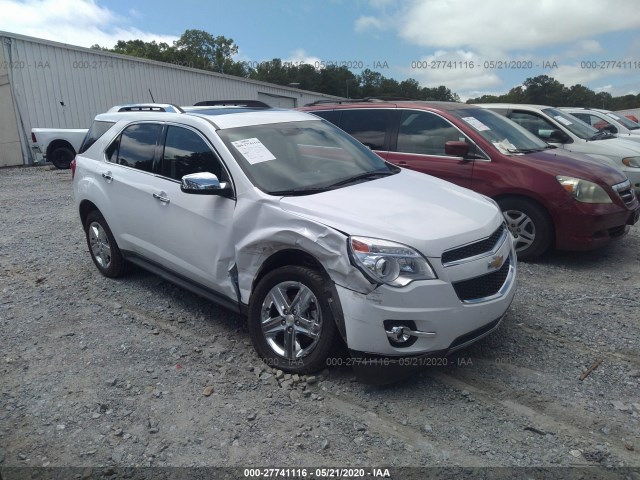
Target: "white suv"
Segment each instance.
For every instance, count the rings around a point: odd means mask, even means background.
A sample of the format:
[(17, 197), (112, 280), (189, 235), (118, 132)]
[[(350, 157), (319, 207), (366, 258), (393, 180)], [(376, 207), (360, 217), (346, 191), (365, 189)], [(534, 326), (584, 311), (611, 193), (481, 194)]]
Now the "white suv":
[(633, 121), (623, 115), (611, 111), (600, 109), (592, 109), (573, 107), (562, 107), (559, 109), (566, 112), (599, 130), (606, 130), (616, 135), (620, 138), (636, 142), (640, 142), (640, 125)]
[(74, 165), (74, 195), (93, 261), (101, 273), (111, 278), (123, 275), (127, 262), (135, 263), (183, 287), (248, 316), (250, 336), (258, 353), (268, 365), (292, 372), (306, 373), (322, 368), (336, 339), (342, 338), (354, 356), (382, 355), (391, 360), (426, 354), (444, 354), (472, 343), (496, 328), (510, 304), (515, 292), (516, 262), (512, 239), (497, 205), (481, 195), (435, 178), (391, 165), (333, 125), (308, 113), (270, 109), (214, 107), (206, 109), (110, 112), (96, 116)]

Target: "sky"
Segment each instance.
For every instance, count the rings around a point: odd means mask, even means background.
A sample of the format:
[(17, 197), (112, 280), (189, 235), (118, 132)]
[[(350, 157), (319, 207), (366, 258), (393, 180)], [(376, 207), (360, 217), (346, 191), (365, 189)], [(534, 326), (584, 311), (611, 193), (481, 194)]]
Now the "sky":
[(119, 40), (136, 39), (172, 43), (187, 29), (198, 29), (233, 39), (240, 49), (235, 59), (252, 65), (275, 58), (293, 62), (305, 62), (321, 68), (323, 64), (344, 65), (358, 75), (365, 67), (400, 81), (413, 77), (426, 87), (445, 85), (464, 100), (486, 94), (504, 94), (530, 77), (549, 75), (567, 86), (579, 83), (599, 92), (604, 91), (614, 96), (640, 93), (640, 3), (636, 0), (255, 0), (178, 1), (154, 0), (125, 1), (113, 0), (0, 0), (0, 30), (86, 47), (96, 44), (110, 48)]

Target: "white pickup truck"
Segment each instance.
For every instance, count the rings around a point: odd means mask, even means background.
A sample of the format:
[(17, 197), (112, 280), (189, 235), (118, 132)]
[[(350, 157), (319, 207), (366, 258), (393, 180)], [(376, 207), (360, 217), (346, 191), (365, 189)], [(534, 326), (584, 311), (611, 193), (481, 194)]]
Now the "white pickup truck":
[(41, 128), (33, 128), (31, 131), (32, 149), (37, 156), (42, 155), (46, 161), (50, 161), (56, 168), (63, 169), (69, 168), (71, 163), (79, 149), (88, 130), (89, 129), (63, 129)]

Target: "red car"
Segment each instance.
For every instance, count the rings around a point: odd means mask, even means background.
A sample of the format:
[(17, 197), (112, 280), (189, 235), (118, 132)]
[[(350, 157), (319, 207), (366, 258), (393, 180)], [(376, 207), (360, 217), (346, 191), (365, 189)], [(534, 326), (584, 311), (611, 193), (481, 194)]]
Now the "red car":
[(495, 200), (501, 208), (508, 226), (516, 240), (516, 249), (521, 260), (540, 256), (551, 246), (561, 250), (587, 250), (599, 247), (628, 233), (630, 226), (637, 222), (640, 210), (638, 199), (625, 174), (617, 169), (601, 164), (585, 156), (558, 151), (513, 122), (488, 110), (461, 103), (406, 101), (392, 102), (367, 99), (340, 102), (312, 104), (301, 109), (315, 114), (337, 125), (391, 163), (438, 177), (479, 192)]

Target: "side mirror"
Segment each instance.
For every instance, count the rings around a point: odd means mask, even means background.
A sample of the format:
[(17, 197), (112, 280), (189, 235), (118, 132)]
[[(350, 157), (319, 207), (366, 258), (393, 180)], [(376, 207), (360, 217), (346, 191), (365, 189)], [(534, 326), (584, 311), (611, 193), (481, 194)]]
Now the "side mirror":
[(613, 134), (617, 134), (618, 133), (618, 129), (615, 126), (611, 124), (608, 124), (601, 129), (601, 130), (605, 130)]
[(200, 172), (183, 176), (181, 180), (181, 191), (188, 194), (215, 195), (227, 195), (231, 193), (232, 189), (229, 183), (219, 181), (217, 175), (207, 172)]
[(566, 143), (570, 140), (567, 134), (560, 130), (556, 129), (551, 131), (547, 139), (548, 141), (558, 143)]
[(447, 141), (445, 144), (445, 153), (448, 155), (462, 157), (467, 157), (469, 152), (469, 146), (466, 142), (462, 141)]

